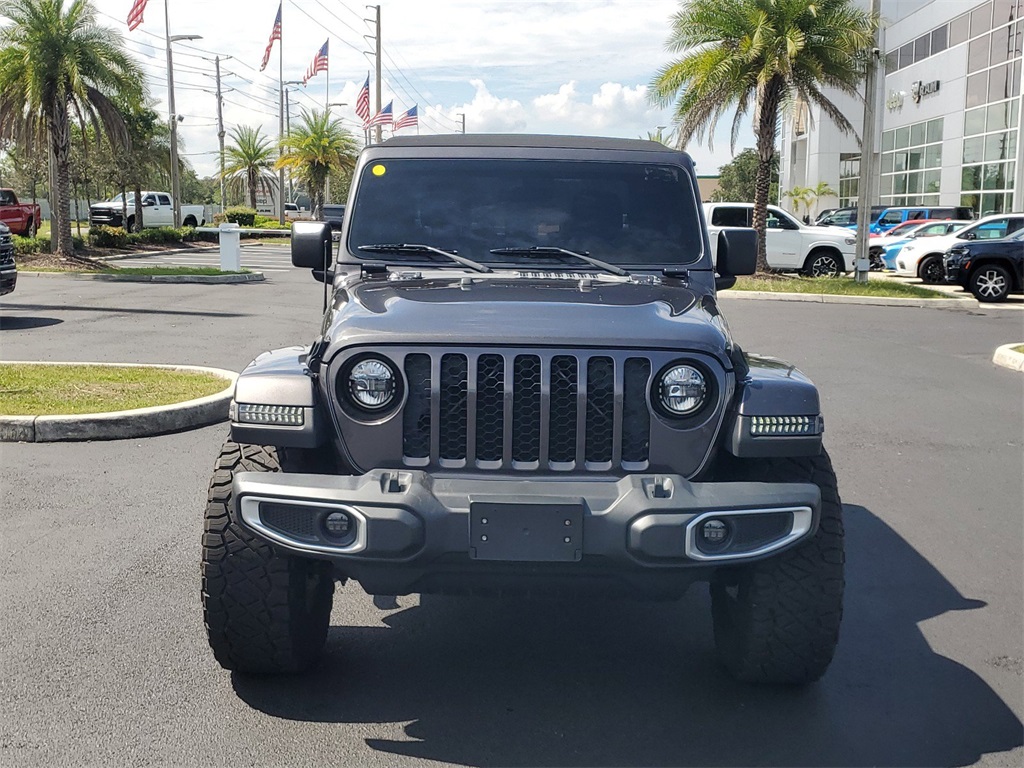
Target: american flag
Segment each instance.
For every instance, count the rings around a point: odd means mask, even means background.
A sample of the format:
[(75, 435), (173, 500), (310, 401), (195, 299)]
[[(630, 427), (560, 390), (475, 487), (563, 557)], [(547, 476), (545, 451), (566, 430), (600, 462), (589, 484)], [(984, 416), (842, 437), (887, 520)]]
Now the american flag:
[(265, 51), (263, 59), (260, 67), (260, 71), (265, 70), (269, 61), (274, 42), (282, 40), (282, 2), (277, 13), (273, 29)]
[(368, 126), (370, 118), (369, 95), (369, 75), (358, 95), (355, 108), (356, 115), (362, 119), (364, 127)]
[(304, 85), (318, 73), (328, 71), (328, 54), (329, 38), (323, 45), (314, 58), (306, 72), (303, 81)]
[(142, 24), (144, 20), (143, 16), (148, 0), (134, 0), (127, 18), (127, 26), (130, 31), (134, 30)]
[(417, 105), (414, 105), (413, 107), (407, 110), (394, 121), (394, 130), (396, 131), (408, 127), (418, 127), (418, 112)]
[(389, 102), (382, 110), (369, 121), (368, 126), (389, 126), (392, 124), (393, 114), (393, 102)]

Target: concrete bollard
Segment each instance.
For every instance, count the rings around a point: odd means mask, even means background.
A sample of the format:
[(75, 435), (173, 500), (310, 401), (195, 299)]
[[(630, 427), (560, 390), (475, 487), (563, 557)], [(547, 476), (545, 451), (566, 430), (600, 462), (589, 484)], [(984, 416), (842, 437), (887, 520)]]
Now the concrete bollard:
[(237, 272), (241, 270), (240, 259), (240, 226), (236, 223), (223, 222), (219, 226), (220, 269), (226, 272)]

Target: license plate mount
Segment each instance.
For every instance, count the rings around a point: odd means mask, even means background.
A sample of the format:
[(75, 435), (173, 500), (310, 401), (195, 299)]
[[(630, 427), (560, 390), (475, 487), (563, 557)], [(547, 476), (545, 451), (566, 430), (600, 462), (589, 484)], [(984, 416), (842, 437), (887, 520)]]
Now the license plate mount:
[(479, 560), (531, 562), (572, 562), (581, 560), (583, 546), (583, 505), (571, 503), (523, 503), (473, 502), (470, 506), (470, 557)]

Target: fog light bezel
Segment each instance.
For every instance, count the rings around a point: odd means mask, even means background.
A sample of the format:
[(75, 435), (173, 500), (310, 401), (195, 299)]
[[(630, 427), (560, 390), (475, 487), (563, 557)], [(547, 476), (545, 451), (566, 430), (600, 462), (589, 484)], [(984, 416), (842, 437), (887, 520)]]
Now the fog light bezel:
[[(243, 523), (264, 537), (288, 549), (301, 552), (316, 552), (328, 555), (337, 554), (353, 554), (365, 550), (367, 545), (367, 518), (360, 510), (352, 505), (327, 501), (310, 501), (270, 495), (242, 495), (236, 502)], [(313, 543), (292, 538), (281, 532), (266, 525), (260, 517), (260, 502), (303, 507), (310, 507), (324, 511), (328, 510), (346, 512), (354, 522), (355, 535), (350, 542), (335, 544), (321, 533), (322, 543)], [(320, 514), (320, 520), (326, 515)]]
[[(814, 510), (807, 506), (776, 507), (732, 510), (712, 510), (697, 515), (686, 524), (684, 540), (684, 555), (690, 559), (707, 562), (751, 559), (786, 548), (807, 536), (814, 528)], [(698, 532), (705, 522), (712, 519), (721, 519), (727, 522), (729, 518), (739, 517), (747, 515), (773, 514), (791, 513), (793, 517), (790, 531), (783, 537), (766, 545), (751, 550), (739, 552), (727, 552), (729, 543), (733, 538), (733, 529), (727, 537), (725, 545), (715, 550), (701, 549), (697, 542)]]

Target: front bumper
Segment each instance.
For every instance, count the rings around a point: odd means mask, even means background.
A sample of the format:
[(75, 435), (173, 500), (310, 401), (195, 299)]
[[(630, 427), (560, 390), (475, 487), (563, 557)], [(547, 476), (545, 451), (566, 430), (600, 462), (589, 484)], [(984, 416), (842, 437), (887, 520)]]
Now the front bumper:
[(14, 291), (17, 283), (17, 269), (14, 263), (0, 264), (0, 295), (5, 295)]
[[(239, 473), (234, 480), (234, 494), (243, 524), (260, 536), (291, 552), (334, 561), (341, 575), (355, 579), (369, 592), (383, 594), (446, 591), (498, 579), (502, 589), (514, 588), (521, 581), (572, 581), (579, 575), (627, 578), (648, 572), (690, 574), (676, 584), (708, 578), (710, 566), (761, 559), (788, 548), (816, 532), (821, 500), (815, 484), (693, 483), (678, 475), (635, 474), (619, 478), (530, 478), (432, 474), (420, 471), (375, 470), (359, 476), (264, 473)], [(724, 522), (728, 534), (723, 542), (709, 544), (699, 532), (712, 517)], [(350, 519), (349, 531), (342, 537), (327, 532), (326, 517), (339, 511)]]

